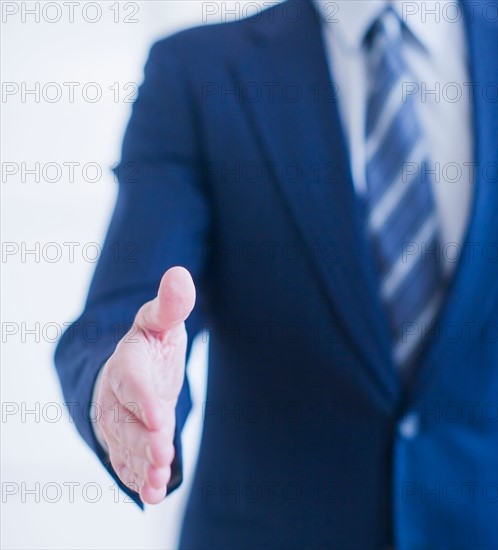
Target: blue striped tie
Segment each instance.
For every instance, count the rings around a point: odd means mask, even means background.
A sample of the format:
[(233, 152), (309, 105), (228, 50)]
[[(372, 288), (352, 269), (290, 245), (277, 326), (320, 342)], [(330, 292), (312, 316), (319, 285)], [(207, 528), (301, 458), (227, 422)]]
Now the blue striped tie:
[[(368, 228), (380, 277), (380, 291), (390, 325), (395, 365), (405, 372), (424, 343), (424, 337), (436, 317), (442, 298), (442, 275), (440, 263), (435, 253), (439, 237), (439, 226), (430, 177), (427, 172), (427, 149), (416, 111), (412, 95), (402, 98), (402, 82), (409, 77), (406, 64), (402, 56), (403, 30), (401, 20), (390, 7), (374, 24), (365, 38), (369, 77), (369, 87), (366, 117), (366, 167)], [(407, 176), (407, 162), (419, 168), (413, 175)]]

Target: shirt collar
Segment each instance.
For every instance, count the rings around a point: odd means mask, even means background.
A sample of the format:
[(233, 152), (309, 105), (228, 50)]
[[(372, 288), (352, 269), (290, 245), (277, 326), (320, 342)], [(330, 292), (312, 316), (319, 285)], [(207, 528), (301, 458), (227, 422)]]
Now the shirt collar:
[(332, 30), (341, 46), (348, 50), (357, 50), (361, 48), (364, 37), (370, 27), (383, 11), (387, 5), (387, 0), (371, 0), (345, 1), (331, 2), (327, 0), (314, 0), (315, 4), (324, 24)]
[[(334, 2), (327, 0), (313, 0), (324, 24), (330, 27), (343, 48), (354, 51), (361, 49), (365, 35), (374, 22), (389, 5), (397, 12), (400, 18), (406, 25), (418, 42), (429, 52), (441, 51), (451, 30), (452, 23), (447, 22), (442, 15), (445, 11), (445, 4), (455, 5), (454, 0), (431, 0), (424, 2), (427, 15), (423, 18), (420, 11), (412, 15), (403, 10), (403, 0), (338, 0)], [(441, 14), (439, 22), (436, 23), (434, 15), (430, 15), (431, 11)]]

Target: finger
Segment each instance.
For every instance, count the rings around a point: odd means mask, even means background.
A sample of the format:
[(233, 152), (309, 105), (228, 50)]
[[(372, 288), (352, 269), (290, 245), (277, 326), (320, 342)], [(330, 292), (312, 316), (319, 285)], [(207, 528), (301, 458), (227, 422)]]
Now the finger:
[(141, 478), (129, 468), (111, 452), (110, 457), (111, 463), (120, 480), (130, 489), (140, 494), (142, 501), (151, 504), (158, 504), (163, 500), (166, 494), (166, 482), (162, 488), (157, 489), (148, 484), (143, 478)]
[(149, 466), (146, 477), (146, 481), (149, 486), (155, 489), (162, 489), (168, 485), (166, 484), (170, 481), (171, 475), (171, 467), (157, 468), (153, 466)]
[(149, 484), (144, 484), (140, 489), (140, 497), (142, 501), (151, 504), (158, 504), (164, 500), (166, 493), (166, 486), (160, 489), (155, 489), (148, 485)]
[(130, 413), (119, 403), (115, 403), (111, 414), (105, 415), (102, 419), (101, 427), (106, 435), (106, 438), (116, 442), (116, 444), (147, 461), (158, 468), (170, 466), (174, 457), (174, 449), (173, 442), (175, 423), (173, 413), (167, 416), (168, 420), (160, 431), (148, 431), (143, 424), (136, 419), (130, 418)]
[(153, 300), (143, 305), (139, 311), (136, 318), (136, 323), (144, 330), (154, 334), (161, 334), (173, 328), (177, 325), (186, 320), (194, 306), (196, 297), (195, 288), (191, 275), (185, 268), (177, 266), (170, 269), (165, 273), (160, 283), (157, 297)]
[(167, 485), (171, 476), (171, 470), (169, 466), (160, 468), (156, 467), (147, 460), (131, 452), (127, 449), (119, 445), (117, 441), (112, 439), (109, 443), (112, 448), (112, 452), (116, 462), (124, 465), (135, 475), (135, 479), (143, 481), (155, 489), (161, 489)]

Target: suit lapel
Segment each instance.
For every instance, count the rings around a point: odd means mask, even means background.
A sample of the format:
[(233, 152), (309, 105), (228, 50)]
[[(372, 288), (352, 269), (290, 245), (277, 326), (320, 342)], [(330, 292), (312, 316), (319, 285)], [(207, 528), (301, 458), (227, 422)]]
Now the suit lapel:
[(274, 10), (271, 21), (254, 25), (251, 30), (251, 42), (230, 68), (235, 81), (243, 91), (255, 83), (269, 92), (259, 101), (241, 100), (269, 162), (275, 164), (275, 182), (309, 250), (313, 251), (313, 267), (326, 296), (341, 320), (341, 324), (380, 390), (392, 397), (398, 390), (397, 377), (391, 363), (388, 332), (377, 290), (369, 249), (365, 240), (359, 203), (355, 195), (335, 97), (331, 83), (317, 14), (308, 0), (293, 2), (293, 17), (280, 5)]
[[(498, 265), (496, 259), (496, 246), (498, 235), (498, 183), (496, 179), (496, 166), (498, 146), (498, 104), (491, 97), (495, 90), (485, 89), (488, 83), (495, 83), (498, 69), (498, 29), (495, 23), (486, 20), (486, 1), (475, 2), (464, 0), (462, 4), (466, 18), (471, 82), (476, 86), (473, 99), (475, 177), (475, 190), (471, 216), (458, 266), (441, 312), (438, 324), (440, 329), (450, 326), (463, 327), (465, 323), (475, 323), (476, 330), (482, 330), (483, 325), (490, 321), (489, 317), (496, 304), (498, 293)], [(434, 377), (439, 367), (453, 363), (456, 353), (461, 359), (470, 348), (473, 338), (464, 338), (457, 344), (448, 345), (444, 338), (438, 338), (429, 345), (423, 366), (418, 375), (414, 391), (419, 393), (428, 382)]]

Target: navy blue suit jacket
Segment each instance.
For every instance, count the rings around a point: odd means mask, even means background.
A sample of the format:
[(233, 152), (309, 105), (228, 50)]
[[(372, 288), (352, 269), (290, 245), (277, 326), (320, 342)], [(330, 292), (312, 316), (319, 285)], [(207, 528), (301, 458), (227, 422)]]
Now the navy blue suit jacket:
[[(496, 173), (498, 109), (492, 86), (497, 74), (497, 23), (490, 20), (491, 2), (464, 2), (474, 95), (473, 104), (476, 174), (472, 213), (462, 252), (438, 320), (407, 388), (400, 380), (391, 361), (388, 331), (378, 296), (376, 277), (365, 236), (362, 213), (355, 196), (334, 88), (331, 84), (317, 15), (308, 0), (297, 0), (292, 11), (286, 2), (248, 20), (188, 30), (154, 44), (145, 71), (145, 77), (124, 140), (116, 208), (82, 316), (63, 337), (56, 352), (56, 364), (67, 401), (81, 404), (74, 414), (78, 430), (114, 476), (85, 414), (77, 412), (90, 402), (95, 376), (144, 302), (154, 297), (163, 271), (180, 264), (192, 272), (200, 299), (186, 326), (191, 339), (205, 328), (210, 330), (209, 375), (200, 453), (181, 538), (181, 548), (296, 548), (379, 549), (394, 543), (399, 549), (498, 549), (498, 426), (496, 408), (498, 392), (497, 336), (498, 270), (496, 253), (498, 198)], [(181, 431), (191, 405), (187, 381), (178, 402), (174, 489), (182, 479)]]

